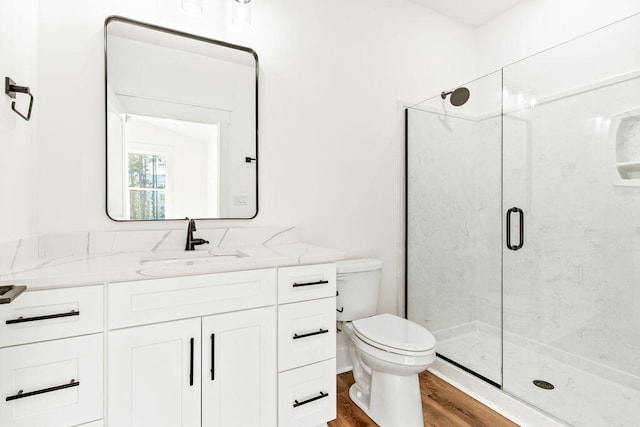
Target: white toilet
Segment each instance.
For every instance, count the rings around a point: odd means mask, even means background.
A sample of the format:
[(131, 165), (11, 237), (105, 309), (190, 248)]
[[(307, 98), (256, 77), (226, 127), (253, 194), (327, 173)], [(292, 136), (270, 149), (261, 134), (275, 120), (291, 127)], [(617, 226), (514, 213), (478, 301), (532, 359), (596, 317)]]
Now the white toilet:
[(351, 400), (355, 403), (374, 421), (382, 427), (424, 427), (418, 374), (428, 368), (435, 361), (435, 339), (430, 332), (418, 324), (391, 314), (376, 315), (382, 265), (381, 260), (369, 259), (354, 259), (337, 262), (337, 320), (344, 322), (341, 329), (349, 338), (349, 353), (353, 367), (353, 372), (356, 383), (352, 385), (349, 392)]

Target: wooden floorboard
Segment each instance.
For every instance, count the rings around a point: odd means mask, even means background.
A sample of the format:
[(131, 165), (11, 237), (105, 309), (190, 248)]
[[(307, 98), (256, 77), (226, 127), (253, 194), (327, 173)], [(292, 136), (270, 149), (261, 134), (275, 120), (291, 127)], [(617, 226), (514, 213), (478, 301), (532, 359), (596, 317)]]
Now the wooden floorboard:
[[(420, 382), (425, 426), (430, 427), (512, 427), (517, 425), (502, 416), (426, 370), (420, 376)], [(375, 423), (356, 405), (349, 398), (349, 388), (354, 382), (351, 371), (337, 376), (337, 419), (329, 423), (329, 427), (376, 427)]]

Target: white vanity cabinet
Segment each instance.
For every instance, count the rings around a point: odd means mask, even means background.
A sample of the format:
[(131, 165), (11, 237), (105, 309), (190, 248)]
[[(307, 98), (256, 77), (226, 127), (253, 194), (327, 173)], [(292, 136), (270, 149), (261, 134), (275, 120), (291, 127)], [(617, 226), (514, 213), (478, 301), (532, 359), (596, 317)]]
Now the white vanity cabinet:
[(108, 283), (101, 285), (64, 287), (26, 292), (10, 304), (0, 306), (0, 427), (273, 427), (277, 426), (314, 427), (334, 419), (336, 411), (335, 344), (335, 309), (336, 275), (334, 263), (327, 263)]
[(336, 275), (335, 263), (280, 268), (278, 272), (278, 371), (278, 384), (279, 407), (278, 423), (279, 427), (311, 427), (321, 425), (336, 418)]
[(0, 378), (0, 427), (67, 427), (93, 422), (103, 417), (103, 285), (73, 288), (41, 290), (26, 292), (10, 304), (0, 305)]
[[(127, 327), (109, 331), (108, 374), (108, 425), (114, 427), (228, 427), (275, 427), (277, 418), (276, 313), (276, 268), (238, 272), (110, 284), (109, 292), (110, 326)], [(145, 322), (155, 322), (150, 325), (137, 325)]]

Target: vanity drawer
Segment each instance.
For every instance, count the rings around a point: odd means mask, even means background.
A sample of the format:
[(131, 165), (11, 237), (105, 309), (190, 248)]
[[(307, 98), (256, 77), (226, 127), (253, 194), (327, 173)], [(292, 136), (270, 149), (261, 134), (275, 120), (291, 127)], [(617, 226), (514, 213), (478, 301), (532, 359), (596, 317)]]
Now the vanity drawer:
[(274, 268), (193, 276), (145, 280), (130, 282), (113, 283), (108, 285), (109, 317), (109, 329), (115, 329), (130, 326), (187, 318), (276, 304), (276, 272)]
[(93, 286), (24, 292), (19, 298), (9, 304), (0, 305), (0, 347), (100, 332), (103, 330), (103, 285)]
[(285, 372), (279, 374), (279, 427), (311, 427), (320, 425), (336, 418), (336, 371), (335, 358), (326, 361)]
[(278, 369), (282, 371), (336, 357), (336, 307), (335, 297), (278, 306), (278, 334), (279, 352)]
[(64, 427), (82, 424), (102, 418), (103, 388), (103, 334), (91, 335), (12, 347), (0, 349), (0, 426), (5, 427), (31, 427), (35, 426)]
[(336, 268), (334, 263), (323, 264), (286, 267), (278, 269), (278, 302), (279, 304), (336, 296)]

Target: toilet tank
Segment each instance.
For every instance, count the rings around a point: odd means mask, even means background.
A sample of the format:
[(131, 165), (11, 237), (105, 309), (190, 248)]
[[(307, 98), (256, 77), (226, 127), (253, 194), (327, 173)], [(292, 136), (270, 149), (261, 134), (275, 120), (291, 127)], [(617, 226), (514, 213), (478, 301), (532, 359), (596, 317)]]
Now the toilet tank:
[(336, 262), (337, 280), (337, 296), (336, 301), (338, 313), (336, 313), (338, 321), (351, 321), (375, 315), (377, 310), (379, 292), (381, 277), (381, 271), (383, 264), (381, 260), (373, 259), (350, 259)]

